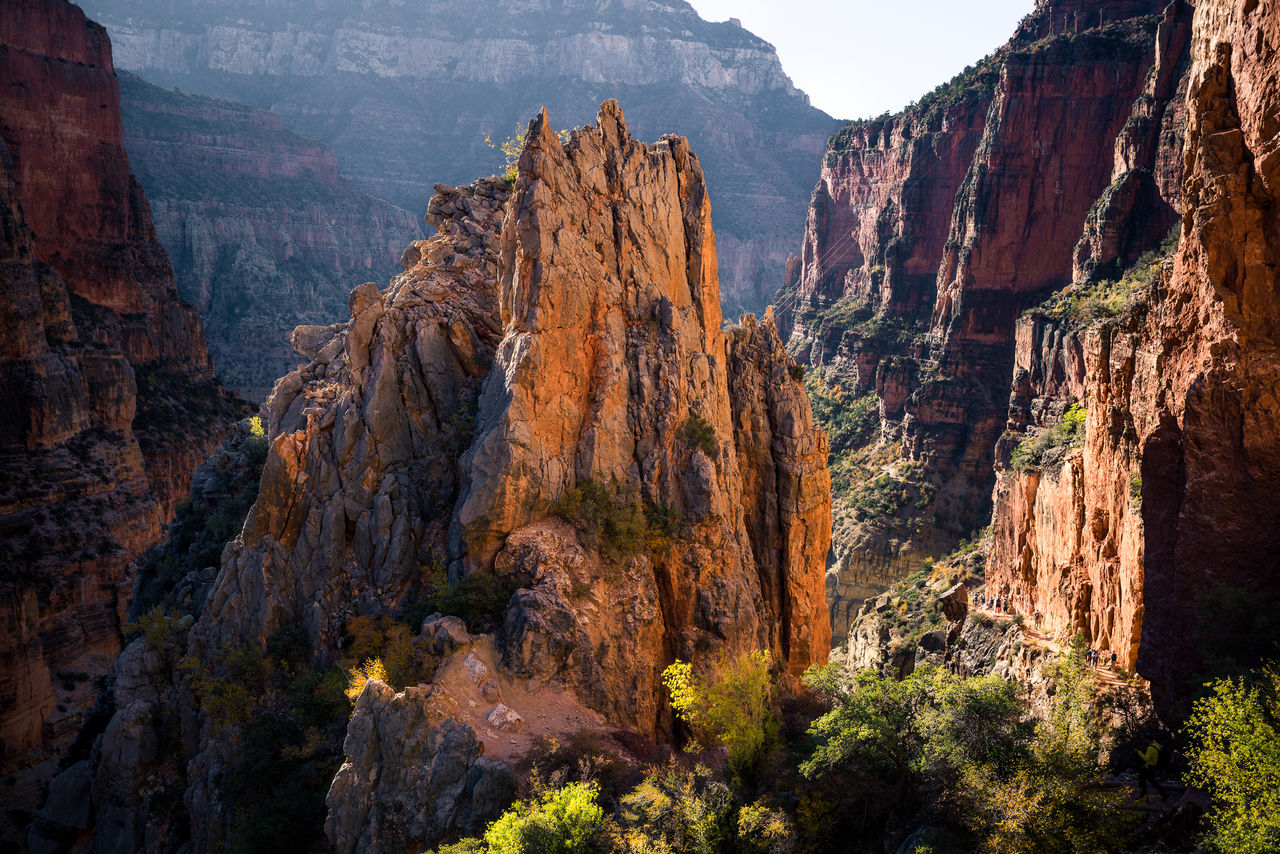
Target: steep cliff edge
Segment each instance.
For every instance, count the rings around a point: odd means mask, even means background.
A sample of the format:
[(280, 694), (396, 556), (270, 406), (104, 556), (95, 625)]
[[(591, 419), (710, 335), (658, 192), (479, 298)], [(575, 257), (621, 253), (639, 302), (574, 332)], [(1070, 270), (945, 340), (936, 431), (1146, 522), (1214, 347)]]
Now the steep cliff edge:
[[(17, 772), (4, 822), (33, 805), (51, 762), (73, 739), (94, 699), (94, 680), (106, 672), (121, 646), (121, 626), (129, 598), (131, 561), (164, 537), (164, 525), (190, 486), (191, 471), (231, 422), (232, 402), (213, 382), (198, 319), (178, 298), (165, 256), (155, 237), (145, 198), (131, 176), (121, 139), (119, 102), (106, 33), (68, 2), (19, 0), (0, 9), (0, 216), (4, 217), (0, 367), (5, 404), (0, 430), (0, 554), (3, 560), (0, 656), (0, 772)], [(7, 825), (0, 832), (10, 840), (16, 832)]]
[(106, 24), (116, 42), (120, 65), (162, 85), (245, 102), (278, 114), (292, 131), (333, 146), (344, 174), (365, 191), (416, 213), (427, 203), (432, 181), (464, 182), (497, 169), (501, 158), (484, 144), (486, 134), (500, 141), (544, 103), (565, 127), (587, 122), (605, 97), (627, 103), (632, 128), (648, 139), (679, 128), (703, 154), (703, 164), (719, 204), (722, 295), (728, 310), (760, 310), (778, 285), (787, 256), (803, 231), (805, 205), (817, 158), (837, 122), (813, 107), (787, 78), (771, 45), (733, 23), (708, 23), (684, 0), (633, 3), (568, 0), (551, 4), (534, 0), (481, 0), (464, 5), (437, 0), (408, 7), (394, 0), (339, 5), (311, 0), (227, 4), (205, 0), (176, 5), (163, 0), (89, 0), (84, 8)]
[(765, 648), (790, 675), (825, 659), (830, 641), (821, 583), (830, 525), (826, 442), (769, 316), (722, 331), (710, 202), (701, 168), (686, 139), (671, 136), (649, 146), (632, 139), (617, 103), (607, 102), (596, 121), (561, 144), (544, 112), (531, 126), (514, 189), (496, 178), (457, 188), (439, 185), (427, 216), (440, 233), (404, 252), (405, 269), (383, 293), (369, 283), (351, 293), (349, 322), (328, 327), (299, 327), (292, 340), (312, 362), (279, 381), (266, 407), (269, 446), (257, 501), (205, 595), (166, 600), (189, 614), (132, 643), (118, 663), (114, 716), (89, 760), (60, 777), (57, 791), (82, 791), (95, 802), (92, 828), (47, 806), (32, 840), (96, 837), (100, 847), (148, 838), (167, 851), (189, 840), (202, 852), (252, 827), (249, 806), (223, 783), (248, 761), (237, 737), (272, 722), (291, 694), (260, 669), (240, 718), (219, 702), (233, 661), (274, 661), (288, 636), (321, 668), (341, 658), (358, 620), (438, 608), (446, 562), (453, 590), (498, 590), (501, 600), (488, 616), (414, 618), (407, 643), (419, 670), (398, 691), (373, 679), (358, 697), (328, 790), (325, 832), (338, 850), (422, 850), (449, 833), (474, 832), (512, 797), (512, 764), (540, 736), (621, 728), (652, 737), (671, 734), (659, 673), (677, 655), (709, 668), (724, 656)]
[(180, 297), (200, 312), (219, 380), (254, 401), (264, 401), (276, 379), (298, 367), (299, 358), (289, 345), (290, 332), (298, 325), (328, 324), (343, 318), (351, 282), (366, 278), (384, 279), (397, 270), (402, 247), (422, 235), (416, 216), (358, 191), (339, 174), (336, 156), (328, 147), (288, 132), (274, 115), (243, 105), (162, 89), (130, 74), (120, 74), (125, 144), (138, 180), (146, 191), (159, 237), (173, 263)]
[[(1021, 311), (1071, 282), (1080, 233), (1095, 201), (1113, 179), (1116, 144), (1155, 65), (1160, 3), (1060, 3), (1042, 0), (1007, 45), (896, 117), (851, 125), (833, 138), (813, 200), (799, 273), (780, 298), (790, 350), (812, 367), (809, 383), (815, 399), (832, 400), (836, 489), (835, 562), (828, 577), (833, 626), (840, 635), (863, 601), (989, 521), (993, 451), (1003, 428), (1013, 362), (1015, 321)], [(1166, 85), (1153, 95), (1149, 110), (1158, 129), (1173, 91)], [(1136, 247), (1149, 237), (1145, 232), (1129, 239)], [(1164, 66), (1162, 83), (1178, 76)]]
[(995, 545), (989, 578), (1025, 613), (1041, 609), (1052, 629), (1065, 633), (1081, 630), (1152, 682), (1153, 694), (1170, 710), (1205, 678), (1249, 666), (1275, 644), (1267, 613), (1277, 599), (1274, 492), (1278, 478), (1275, 333), (1280, 235), (1274, 216), (1278, 182), (1280, 7), (1275, 3), (1200, 2), (1195, 8), (1185, 100), (1186, 139), (1181, 180), (1171, 202), (1183, 213), (1181, 238), (1162, 258), (1147, 258), (1116, 284), (1082, 281), (1076, 296), (1086, 307), (1110, 300), (1118, 310), (1069, 313), (1049, 307), (1022, 321), (1010, 425), (1052, 425), (1066, 406), (1077, 401), (1088, 412), (1079, 446), (1050, 455), (1033, 470), (1003, 470), (996, 491)]

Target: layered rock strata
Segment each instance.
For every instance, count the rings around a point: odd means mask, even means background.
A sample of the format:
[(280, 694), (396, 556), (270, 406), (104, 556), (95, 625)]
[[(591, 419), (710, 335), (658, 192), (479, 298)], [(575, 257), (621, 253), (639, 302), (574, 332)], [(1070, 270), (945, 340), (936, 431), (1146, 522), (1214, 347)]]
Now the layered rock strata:
[(605, 96), (627, 102), (634, 130), (651, 139), (680, 127), (699, 151), (722, 212), (719, 227), (723, 297), (729, 309), (759, 310), (778, 286), (788, 254), (803, 231), (805, 205), (823, 144), (839, 124), (814, 108), (785, 75), (772, 46), (733, 23), (708, 23), (685, 2), (616, 3), (485, 0), (464, 5), (438, 0), (416, 6), (410, 15), (399, 1), (377, 0), (355, 8), (311, 0), (238, 3), (234, 8), (209, 0), (176, 6), (162, 0), (90, 0), (85, 9), (109, 26), (123, 65), (162, 85), (242, 101), (277, 113), (291, 130), (333, 146), (344, 173), (365, 191), (416, 213), (427, 203), (432, 181), (464, 182), (500, 168), (501, 156), (484, 143), (487, 134), (499, 143), (545, 102), (565, 128), (588, 122)]
[[(232, 402), (214, 383), (199, 321), (177, 296), (165, 255), (156, 239), (145, 197), (131, 175), (121, 136), (119, 99), (106, 32), (61, 0), (18, 0), (0, 10), (0, 215), (3, 219), (0, 378), (6, 408), (0, 420), (0, 564), (0, 625), (0, 773), (13, 774), (5, 823), (31, 808), (55, 756), (73, 740), (95, 696), (95, 684), (120, 649), (122, 616), (129, 600), (132, 561), (163, 538), (166, 521), (190, 485), (191, 472), (230, 423)], [(10, 842), (18, 831), (7, 825), (0, 832)]]
[[(617, 103), (608, 102), (596, 122), (561, 144), (544, 112), (531, 126), (514, 189), (496, 178), (460, 188), (439, 185), (427, 216), (440, 233), (404, 252), (405, 271), (383, 293), (370, 283), (352, 292), (347, 323), (297, 329), (293, 344), (312, 361), (278, 382), (266, 407), (270, 445), (258, 498), (180, 648), (204, 662), (300, 628), (317, 661), (333, 660), (352, 616), (397, 613), (429, 593), (433, 570), (449, 562), (455, 584), (479, 572), (515, 588), (494, 631), (472, 636), (456, 618), (427, 618), (413, 643), (439, 659), (430, 682), (397, 693), (373, 680), (360, 696), (328, 798), (327, 834), (339, 851), (422, 850), (449, 833), (477, 831), (511, 797), (511, 765), (540, 736), (617, 726), (657, 737), (671, 732), (658, 676), (677, 655), (709, 667), (723, 657), (765, 648), (791, 676), (824, 659), (830, 644), (821, 584), (830, 520), (825, 435), (814, 427), (803, 388), (768, 316), (722, 331), (715, 247), (705, 178), (687, 140), (671, 136), (649, 146), (632, 139)], [(238, 750), (209, 717), (182, 712), (192, 686), (153, 666), (147, 692), (117, 693), (114, 715), (91, 762), (98, 845), (146, 837), (165, 850), (190, 841), (195, 850), (212, 850), (232, 826), (217, 783)], [(643, 522), (626, 542), (586, 525), (568, 507), (585, 495)], [(146, 777), (184, 793), (185, 815), (154, 811), (158, 790), (135, 785)], [(142, 637), (121, 658), (121, 666), (152, 654)], [(57, 816), (48, 813), (40, 833), (58, 836)], [(179, 755), (133, 746), (179, 744)]]
[[(795, 285), (780, 296), (791, 351), (818, 370), (822, 388), (866, 402), (876, 423), (835, 458), (835, 480), (847, 485), (836, 501), (836, 547), (828, 593), (838, 635), (865, 595), (876, 592), (988, 522), (994, 446), (1002, 431), (1013, 364), (1015, 320), (1022, 311), (1072, 281), (1075, 247), (1092, 206), (1115, 176), (1115, 148), (1122, 131), (1137, 139), (1137, 129), (1125, 127), (1138, 97), (1149, 98), (1145, 140), (1158, 137), (1176, 89), (1178, 48), (1157, 32), (1161, 3), (1040, 3), (1009, 44), (898, 116), (850, 126), (833, 138), (809, 215), (801, 269)], [(1098, 237), (1126, 242), (1122, 253), (1134, 253), (1160, 225), (1147, 223), (1142, 234)], [(1129, 152), (1133, 170), (1149, 167), (1150, 147)], [(1150, 71), (1160, 82), (1144, 95)], [(1165, 48), (1156, 64), (1156, 42)]]
[(1258, 620), (1276, 599), (1273, 503), (1267, 497), (1277, 480), (1275, 297), (1280, 239), (1274, 216), (1278, 181), (1280, 7), (1273, 3), (1200, 2), (1195, 9), (1185, 101), (1186, 135), (1180, 191), (1171, 199), (1182, 211), (1182, 236), (1132, 310), (1118, 318), (1067, 329), (1040, 316), (1019, 325), (1019, 366), (1010, 421), (1045, 423), (1071, 399), (1088, 407), (1084, 446), (1034, 473), (1002, 473), (996, 492), (996, 543), (991, 578), (1023, 610), (1042, 610), (1056, 631), (1080, 631), (1152, 682), (1153, 694), (1167, 712), (1204, 678), (1250, 664), (1275, 641)]
[(299, 366), (299, 358), (289, 345), (290, 332), (298, 325), (327, 325), (343, 318), (351, 281), (383, 279), (396, 271), (403, 246), (422, 235), (414, 215), (360, 192), (340, 175), (335, 154), (326, 146), (288, 132), (275, 115), (240, 104), (161, 89), (131, 74), (121, 74), (125, 143), (138, 179), (146, 191), (159, 237), (172, 260), (181, 298), (199, 310), (220, 381), (252, 400), (263, 401), (275, 380)]

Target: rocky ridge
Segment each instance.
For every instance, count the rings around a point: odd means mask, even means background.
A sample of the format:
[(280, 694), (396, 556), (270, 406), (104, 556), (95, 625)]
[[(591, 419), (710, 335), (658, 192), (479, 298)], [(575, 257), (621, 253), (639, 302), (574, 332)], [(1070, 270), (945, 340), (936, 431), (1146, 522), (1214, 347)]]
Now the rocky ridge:
[(120, 74), (125, 142), (138, 179), (147, 193), (159, 237), (173, 263), (180, 297), (200, 312), (219, 379), (253, 401), (264, 401), (275, 380), (298, 367), (299, 359), (288, 343), (295, 326), (333, 323), (344, 316), (350, 283), (361, 278), (381, 278), (395, 272), (403, 246), (422, 235), (414, 215), (360, 192), (340, 175), (334, 153), (325, 145), (290, 134), (275, 115), (239, 104), (164, 90), (128, 73)]
[(130, 596), (132, 561), (164, 537), (165, 524), (190, 485), (192, 471), (232, 421), (232, 399), (214, 383), (199, 320), (177, 297), (171, 272), (153, 229), (145, 197), (131, 175), (121, 136), (119, 100), (106, 33), (68, 2), (20, 0), (0, 9), (0, 199), (4, 343), (0, 351), (0, 378), (6, 404), (0, 430), (0, 554), (3, 558), (0, 658), (0, 769), (12, 782), (0, 837), (11, 843), (19, 831), (9, 824), (32, 807), (59, 754), (72, 742), (95, 698), (96, 684), (121, 648), (121, 629)]
[(813, 107), (787, 78), (771, 46), (733, 23), (707, 23), (684, 0), (516, 2), (493, 0), (462, 5), (436, 0), (412, 8), (387, 0), (351, 6), (304, 0), (226, 4), (209, 1), (176, 5), (160, 0), (90, 0), (85, 9), (107, 25), (117, 43), (121, 65), (161, 85), (242, 101), (278, 114), (292, 131), (333, 146), (343, 171), (359, 188), (414, 212), (427, 203), (432, 180), (464, 182), (499, 168), (500, 156), (483, 143), (486, 133), (499, 142), (544, 103), (568, 127), (589, 121), (602, 99), (617, 98), (628, 104), (632, 127), (647, 139), (680, 128), (699, 151), (721, 210), (719, 228), (723, 297), (729, 310), (761, 309), (781, 279), (786, 256), (803, 230), (805, 203), (816, 159), (837, 123)]
[[(238, 649), (277, 647), (283, 629), (300, 635), (316, 661), (333, 661), (355, 616), (400, 613), (424, 596), (447, 562), (454, 585), (485, 577), (513, 592), (493, 627), (475, 634), (455, 617), (430, 616), (417, 629), (412, 646), (433, 663), (423, 684), (397, 691), (371, 680), (359, 696), (329, 793), (326, 833), (340, 851), (422, 850), (452, 832), (474, 832), (512, 797), (511, 761), (528, 751), (534, 736), (610, 726), (658, 737), (671, 733), (658, 674), (677, 655), (709, 667), (718, 657), (763, 648), (791, 675), (825, 659), (830, 644), (821, 584), (830, 522), (825, 436), (813, 426), (806, 396), (769, 316), (721, 330), (715, 245), (705, 178), (687, 140), (670, 136), (650, 146), (633, 140), (618, 105), (609, 101), (593, 125), (560, 142), (544, 112), (531, 126), (515, 187), (497, 180), (437, 189), (427, 216), (440, 233), (404, 252), (405, 269), (383, 293), (370, 283), (352, 292), (347, 323), (297, 329), (293, 344), (312, 361), (279, 381), (265, 409), (269, 449), (257, 501), (194, 619), (180, 619), (171, 661), (190, 654), (214, 667)], [(101, 848), (149, 838), (163, 851), (185, 843), (207, 851), (239, 826), (218, 783), (239, 750), (201, 698), (197, 685), (162, 664), (168, 653), (143, 636), (130, 645), (118, 664), (113, 718), (84, 766), (95, 821), (81, 832), (47, 809), (37, 830), (41, 840), (93, 836)], [(596, 501), (603, 512), (642, 521), (634, 539), (621, 541), (569, 509), (573, 501)], [(159, 808), (178, 791), (184, 807)]]

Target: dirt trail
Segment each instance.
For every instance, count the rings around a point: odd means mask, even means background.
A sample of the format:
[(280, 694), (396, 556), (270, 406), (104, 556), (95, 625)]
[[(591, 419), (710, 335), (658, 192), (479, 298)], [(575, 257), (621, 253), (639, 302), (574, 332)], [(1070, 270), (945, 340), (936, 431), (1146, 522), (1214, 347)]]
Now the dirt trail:
[[(1033, 624), (1033, 620), (1025, 616), (970, 603), (969, 610), (979, 612), (997, 621), (1006, 621), (1021, 617), (1020, 629), (1024, 645), (1031, 645), (1045, 649), (1057, 655), (1063, 654), (1066, 649), (1064, 643), (1046, 634)], [(1094, 667), (1099, 684), (1108, 687), (1118, 687), (1128, 683), (1123, 674), (1107, 665), (1100, 663)]]

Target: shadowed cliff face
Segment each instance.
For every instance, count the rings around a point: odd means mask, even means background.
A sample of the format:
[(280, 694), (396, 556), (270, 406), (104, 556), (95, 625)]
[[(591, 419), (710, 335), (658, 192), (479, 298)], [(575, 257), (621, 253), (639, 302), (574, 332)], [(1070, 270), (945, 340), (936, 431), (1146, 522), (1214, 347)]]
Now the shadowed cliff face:
[(148, 196), (159, 237), (172, 259), (181, 297), (200, 312), (220, 380), (257, 402), (265, 399), (274, 381), (297, 367), (300, 361), (289, 345), (289, 335), (297, 325), (327, 324), (342, 319), (351, 282), (391, 275), (405, 245), (421, 235), (414, 215), (360, 192), (339, 175), (336, 157), (327, 146), (289, 133), (274, 115), (239, 104), (160, 89), (128, 73), (121, 75), (125, 142), (136, 174)]
[[(422, 850), (449, 833), (479, 830), (510, 798), (511, 764), (542, 735), (618, 726), (650, 736), (669, 735), (672, 722), (661, 693), (660, 671), (678, 655), (709, 668), (722, 657), (765, 648), (792, 677), (826, 656), (830, 641), (821, 581), (830, 528), (827, 445), (769, 315), (722, 331), (710, 201), (698, 159), (680, 136), (645, 145), (632, 139), (617, 102), (607, 102), (596, 122), (561, 143), (544, 114), (532, 123), (514, 189), (496, 178), (457, 188), (438, 184), (427, 218), (440, 232), (404, 252), (405, 271), (384, 291), (369, 283), (351, 292), (349, 322), (298, 328), (293, 343), (311, 362), (278, 382), (265, 410), (270, 444), (258, 496), (240, 537), (229, 545), (189, 632), (182, 628), (172, 651), (155, 650), (141, 637), (121, 656), (116, 709), (96, 756), (60, 785), (92, 788), (98, 845), (147, 836), (210, 851), (236, 826), (218, 782), (241, 750), (210, 715), (190, 715), (191, 686), (156, 662), (186, 653), (214, 668), (234, 649), (258, 649), (284, 629), (301, 630), (315, 661), (334, 661), (351, 617), (403, 612), (430, 595), (432, 572), (448, 564), (455, 583), (482, 573), (513, 592), (491, 632), (471, 636), (457, 618), (427, 618), (413, 647), (435, 651), (434, 676), (399, 693), (375, 681), (360, 696), (342, 748), (345, 760), (328, 790), (326, 832), (339, 850)], [(634, 526), (621, 538), (568, 507), (595, 500), (606, 515), (630, 513)], [(42, 814), (41, 839), (72, 832), (51, 808)], [(164, 786), (184, 793), (186, 810), (160, 805)], [(265, 710), (278, 700), (270, 687), (250, 701)], [(137, 785), (143, 778), (168, 781), (154, 790)], [(152, 746), (183, 743), (173, 755)]]
[(129, 599), (132, 560), (164, 537), (164, 524), (189, 487), (192, 470), (230, 423), (232, 402), (213, 382), (199, 322), (190, 308), (179, 302), (163, 250), (156, 240), (144, 196), (131, 177), (121, 138), (119, 101), (106, 34), (68, 2), (21, 0), (0, 8), (0, 210), (3, 219), (0, 378), (6, 408), (0, 424), (0, 559), (5, 567), (0, 582), (0, 693), (0, 772), (18, 772), (11, 802), (16, 811), (34, 806), (35, 784), (53, 772), (47, 763), (73, 739), (95, 695), (94, 679), (106, 672), (120, 647), (122, 616)]
[[(1093, 203), (1113, 179), (1114, 148), (1153, 65), (1159, 3), (1045, 3), (1040, 3), (1009, 44), (898, 116), (849, 126), (832, 140), (811, 208), (800, 269), (780, 297), (791, 351), (815, 368), (814, 390), (871, 414), (833, 462), (836, 499), (835, 554), (828, 591), (837, 636), (865, 597), (876, 593), (930, 556), (938, 556), (989, 519), (993, 450), (1002, 431), (1013, 364), (1015, 319), (1023, 310), (1072, 280), (1073, 252)], [(1122, 236), (1135, 246), (1148, 236)]]
[[(1023, 609), (1041, 609), (1059, 632), (1080, 630), (1150, 680), (1164, 710), (1176, 714), (1182, 700), (1205, 679), (1249, 666), (1275, 650), (1268, 614), (1277, 598), (1274, 492), (1278, 479), (1275, 334), (1279, 235), (1274, 216), (1278, 179), (1276, 130), (1280, 121), (1280, 6), (1274, 3), (1201, 3), (1196, 6), (1185, 86), (1185, 173), (1171, 205), (1182, 210), (1182, 240), (1156, 265), (1149, 285), (1118, 318), (1071, 325), (1042, 316), (1030, 317), (1019, 326), (1019, 372), (1010, 422), (1053, 423), (1053, 413), (1074, 397), (1090, 411), (1082, 447), (1032, 473), (1004, 472), (996, 489), (996, 545), (992, 577)], [(1143, 219), (1141, 209), (1114, 218), (1103, 234), (1132, 232), (1125, 219)], [(1142, 145), (1117, 146), (1117, 171), (1126, 152)], [(1157, 151), (1156, 165), (1170, 160)]]
[(587, 123), (604, 97), (628, 103), (633, 129), (649, 139), (680, 128), (700, 152), (719, 206), (722, 295), (728, 309), (761, 309), (782, 278), (786, 257), (803, 231), (805, 202), (825, 140), (838, 124), (809, 104), (787, 79), (771, 46), (733, 24), (704, 22), (683, 0), (639, 3), (555, 2), (429, 2), (408, 6), (387, 0), (353, 5), (308, 1), (235, 3), (201, 2), (176, 4), (161, 0), (92, 0), (85, 8), (112, 31), (121, 65), (159, 84), (241, 101), (276, 112), (291, 130), (333, 146), (345, 175), (365, 191), (416, 213), (427, 203), (432, 181), (464, 182), (499, 169), (501, 156), (483, 143), (486, 133), (500, 142), (544, 104), (564, 127)]

